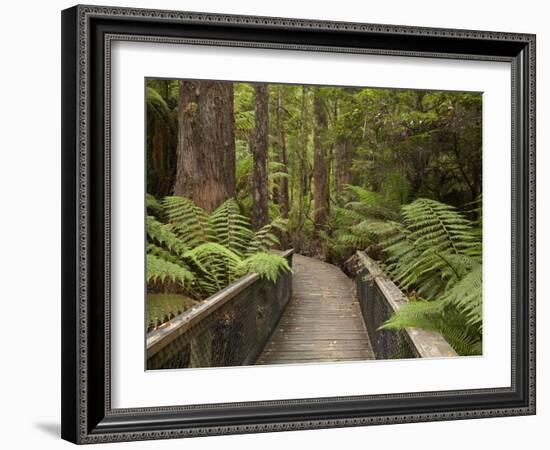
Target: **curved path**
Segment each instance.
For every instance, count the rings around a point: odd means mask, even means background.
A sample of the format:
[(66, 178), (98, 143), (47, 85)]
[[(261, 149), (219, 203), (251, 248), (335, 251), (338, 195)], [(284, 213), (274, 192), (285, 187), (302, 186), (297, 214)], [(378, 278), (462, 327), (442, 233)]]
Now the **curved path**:
[(374, 355), (356, 296), (355, 285), (338, 267), (315, 259), (296, 254), (293, 258), (293, 295), (269, 341), (255, 364), (277, 364), (344, 361), (374, 359)]

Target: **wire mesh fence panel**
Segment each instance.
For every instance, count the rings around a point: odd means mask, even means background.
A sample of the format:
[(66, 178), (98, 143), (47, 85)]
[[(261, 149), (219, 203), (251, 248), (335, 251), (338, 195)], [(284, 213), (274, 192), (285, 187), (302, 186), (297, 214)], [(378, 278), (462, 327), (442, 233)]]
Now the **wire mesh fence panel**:
[(414, 349), (407, 340), (404, 331), (386, 330), (379, 330), (380, 326), (391, 317), (394, 311), (389, 305), (387, 300), (376, 284), (373, 277), (367, 269), (362, 269), (357, 276), (357, 292), (358, 298), (371, 342), (374, 351), (377, 359), (393, 359), (416, 358), (418, 356)]
[[(235, 366), (253, 364), (271, 335), (286, 305), (291, 297), (292, 286), (291, 273), (282, 273), (275, 283), (261, 279), (252, 273), (206, 300), (199, 305), (174, 318), (164, 326), (147, 334), (147, 370), (163, 369)], [(291, 264), (293, 254), (287, 251), (286, 256)]]
[(408, 303), (408, 299), (389, 277), (385, 275), (375, 262), (363, 252), (357, 252), (361, 268), (358, 272), (356, 278), (358, 298), (374, 352), (377, 359), (397, 359), (435, 357), (454, 357), (459, 356), (441, 334), (435, 331), (412, 328), (407, 328), (400, 330), (379, 330), (380, 326), (402, 307)]

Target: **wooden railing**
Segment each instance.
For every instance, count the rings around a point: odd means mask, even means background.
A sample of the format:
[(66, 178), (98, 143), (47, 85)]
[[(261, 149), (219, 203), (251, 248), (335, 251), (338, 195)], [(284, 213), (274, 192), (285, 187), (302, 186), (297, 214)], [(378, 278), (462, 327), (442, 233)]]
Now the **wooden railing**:
[(415, 328), (408, 328), (399, 331), (378, 329), (381, 325), (403, 306), (408, 303), (408, 299), (392, 280), (385, 275), (375, 262), (363, 252), (357, 252), (360, 265), (360, 269), (356, 276), (358, 298), (373, 348), (377, 359), (406, 358), (428, 358), (457, 356), (456, 352), (439, 333)]
[[(146, 339), (147, 369), (233, 366), (253, 364), (270, 337), (292, 293), (292, 273), (283, 273), (275, 283), (263, 280), (256, 274), (249, 274), (158, 328), (148, 333)], [(280, 253), (292, 264), (293, 249)]]

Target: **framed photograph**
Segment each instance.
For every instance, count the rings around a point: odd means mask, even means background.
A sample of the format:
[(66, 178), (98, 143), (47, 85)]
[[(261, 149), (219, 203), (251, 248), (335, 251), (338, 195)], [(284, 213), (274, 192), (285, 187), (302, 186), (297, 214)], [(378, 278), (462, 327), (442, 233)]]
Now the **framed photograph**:
[(62, 11), (62, 437), (76, 444), (535, 414), (535, 35), (90, 6), (77, 6)]

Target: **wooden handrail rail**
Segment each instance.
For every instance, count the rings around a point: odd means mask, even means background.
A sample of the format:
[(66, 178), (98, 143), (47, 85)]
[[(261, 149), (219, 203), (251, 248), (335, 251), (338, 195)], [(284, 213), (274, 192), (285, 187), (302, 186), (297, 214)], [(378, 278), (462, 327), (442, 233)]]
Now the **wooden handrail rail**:
[[(424, 330), (419, 328), (408, 327), (403, 330), (407, 340), (419, 357), (423, 358), (446, 357), (453, 357), (458, 356), (456, 352), (444, 338), (441, 334), (435, 331)], [(410, 302), (404, 294), (396, 285), (364, 251), (356, 251), (362, 266), (366, 269), (373, 281), (376, 285), (390, 308), (394, 313)], [(373, 332), (376, 330), (369, 330)]]
[[(239, 294), (249, 286), (261, 278), (255, 273), (250, 273), (239, 279), (225, 288), (202, 301), (198, 304), (180, 314), (156, 329), (148, 333), (146, 340), (147, 358), (153, 355), (194, 326)], [(288, 249), (288, 250), (277, 252), (280, 256), (287, 258), (293, 254), (294, 249)]]

